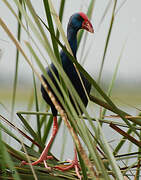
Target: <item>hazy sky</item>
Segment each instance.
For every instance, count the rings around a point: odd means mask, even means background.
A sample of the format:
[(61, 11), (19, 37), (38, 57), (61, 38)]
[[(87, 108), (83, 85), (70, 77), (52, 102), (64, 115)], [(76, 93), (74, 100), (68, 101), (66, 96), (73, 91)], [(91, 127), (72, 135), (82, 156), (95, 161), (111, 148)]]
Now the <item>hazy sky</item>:
[[(104, 66), (104, 69), (102, 77), (103, 81), (106, 75), (112, 76), (115, 66), (125, 43), (125, 46), (121, 60), (120, 65), (118, 72), (117, 80), (121, 79), (126, 82), (132, 81), (133, 82), (141, 82), (140, 78), (141, 74), (141, 9), (140, 11), (141, 4), (141, 0), (127, 0), (125, 3), (116, 15), (108, 49)], [(107, 14), (105, 18), (99, 29), (99, 24), (102, 17), (105, 9), (110, 0), (96, 0), (93, 16), (91, 21), (93, 25), (95, 30), (95, 34), (88, 34), (88, 38), (86, 43), (86, 47), (83, 58), (89, 48), (89, 52), (84, 65), (88, 72), (93, 75), (95, 79), (99, 71), (104, 49), (106, 37), (108, 32), (114, 0), (111, 0), (111, 4)], [(15, 63), (15, 47), (8, 37), (4, 31), (0, 27), (0, 48), (2, 51), (2, 56), (0, 60), (0, 82), (3, 79), (8, 77), (8, 84), (13, 78)], [(86, 12), (89, 4), (91, 0), (67, 0), (65, 8), (65, 15), (63, 21), (63, 25), (65, 33), (68, 20), (72, 13), (80, 11)], [(0, 1), (0, 15), (12, 32), (16, 35), (17, 27), (17, 22), (11, 13), (2, 1)], [(29, 68), (22, 57), (20, 57), (20, 77), (24, 77), (28, 78), (30, 72)], [(45, 15), (43, 12), (43, 6), (41, 0), (36, 1), (32, 0), (37, 13), (45, 20)], [(52, 0), (53, 3), (58, 13), (60, 0)], [(22, 31), (22, 43), (24, 47), (24, 40), (28, 40), (26, 34)], [(124, 1), (125, 0), (117, 0), (117, 10)], [(77, 55), (78, 59), (81, 60), (81, 47)], [(10, 2), (14, 9), (15, 6), (12, 0)], [(85, 42), (83, 40), (82, 44)]]

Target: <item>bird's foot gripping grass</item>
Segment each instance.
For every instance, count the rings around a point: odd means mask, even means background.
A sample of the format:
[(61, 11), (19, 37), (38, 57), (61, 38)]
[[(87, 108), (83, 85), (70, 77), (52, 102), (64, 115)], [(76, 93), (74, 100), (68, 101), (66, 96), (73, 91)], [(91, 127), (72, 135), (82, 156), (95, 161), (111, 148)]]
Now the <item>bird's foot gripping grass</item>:
[[(63, 166), (58, 166), (60, 165), (53, 167), (53, 168), (63, 171), (65, 171), (75, 168), (75, 170), (77, 177), (81, 180), (81, 176), (79, 172), (80, 168), (81, 169), (79, 164), (78, 161), (77, 156), (77, 152), (75, 148), (74, 152), (75, 151), (74, 159), (72, 160), (70, 160), (70, 159), (65, 162), (70, 163), (72, 164), (68, 165), (65, 165), (65, 167)], [(50, 159), (54, 159), (53, 158), (52, 156), (47, 156), (46, 152), (44, 151), (43, 151), (40, 157), (37, 161), (31, 163), (32, 166), (37, 165), (41, 163), (44, 163), (45, 168), (48, 168), (46, 169), (51, 170), (51, 167), (48, 166), (46, 162), (46, 160)], [(23, 161), (22, 160), (21, 165), (29, 165), (29, 163), (25, 161)]]
[(78, 164), (77, 154), (76, 147), (74, 151), (75, 152), (74, 159), (75, 160), (69, 160), (71, 159), (67, 160), (67, 162), (72, 164), (68, 165), (66, 166), (68, 167), (63, 167), (57, 166), (53, 167), (62, 171), (66, 171), (71, 169), (74, 168), (75, 168), (76, 175), (77, 175), (80, 180), (81, 180), (81, 176), (79, 172), (80, 168), (81, 170), (79, 163)]
[[(43, 162), (45, 167), (50, 170), (52, 168), (48, 167), (48, 166), (46, 162), (46, 160), (50, 159), (54, 159), (53, 158), (52, 156), (48, 156), (48, 153), (51, 145), (57, 133), (58, 129), (57, 117), (55, 117), (57, 116), (53, 117), (53, 129), (52, 134), (50, 138), (49, 142), (45, 148), (44, 149), (41, 155), (37, 161), (31, 163), (31, 165), (36, 165)], [(21, 165), (28, 165), (29, 163), (25, 161), (22, 161)]]
[[(32, 166), (37, 165), (38, 165), (38, 164), (43, 162), (46, 169), (47, 168), (49, 170), (51, 170), (51, 167), (48, 166), (46, 162), (46, 160), (50, 159), (54, 159), (53, 158), (52, 156), (45, 156), (47, 157), (41, 156), (43, 157), (39, 156), (41, 157), (36, 161), (31, 163)], [(23, 161), (22, 160), (21, 165), (29, 165), (29, 163), (25, 161)]]

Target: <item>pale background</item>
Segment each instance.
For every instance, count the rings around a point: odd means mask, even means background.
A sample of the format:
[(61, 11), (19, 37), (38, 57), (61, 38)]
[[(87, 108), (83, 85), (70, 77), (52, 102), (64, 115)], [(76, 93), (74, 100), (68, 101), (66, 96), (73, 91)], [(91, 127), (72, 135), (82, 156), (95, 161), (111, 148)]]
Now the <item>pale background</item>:
[[(132, 106), (137, 107), (141, 109), (141, 97), (140, 93), (141, 89), (141, 9), (141, 0), (127, 0), (116, 15), (107, 53), (102, 76), (102, 85), (104, 85), (105, 93), (112, 78), (116, 64), (120, 55), (124, 45), (125, 46), (118, 71), (114, 89), (112, 95), (113, 100), (121, 105), (126, 112), (129, 112), (134, 115), (138, 114), (138, 110)], [(84, 66), (96, 81), (98, 76), (98, 75), (104, 50), (105, 42), (109, 27), (113, 5), (113, 1), (100, 27), (98, 26), (103, 15), (103, 13), (109, 1), (105, 0), (97, 0), (95, 4), (94, 12), (91, 20), (96, 34), (88, 34), (88, 39), (86, 43), (86, 47), (84, 54), (84, 56), (89, 48), (89, 52), (85, 61)], [(15, 67), (15, 54), (16, 50), (15, 47), (4, 31), (0, 27), (0, 103), (2, 103), (10, 110), (11, 106), (11, 102), (13, 82)], [(15, 112), (19, 110), (26, 110), (27, 106), (27, 100), (31, 94), (33, 84), (31, 71), (29, 67), (22, 56), (20, 56), (18, 86)], [(65, 15), (63, 19), (63, 26), (66, 33), (67, 22), (69, 18), (73, 13), (81, 11), (86, 12), (90, 1), (88, 0), (66, 0)], [(14, 35), (17, 33), (17, 22), (11, 13), (1, 0), (0, 3), (0, 17), (3, 19)], [(36, 1), (32, 0), (38, 15), (45, 20), (45, 15), (43, 12), (43, 6), (40, 0)], [(108, 141), (112, 138), (118, 140), (119, 136), (114, 136), (115, 132), (105, 128), (104, 130)], [(65, 157), (72, 156), (73, 151), (70, 147), (72, 141), (70, 137), (66, 145), (67, 149), (65, 153)], [(24, 40), (28, 40), (27, 35), (22, 30), (22, 36), (21, 40), (25, 50)], [(58, 145), (56, 141), (57, 150), (60, 151), (61, 147), (59, 146), (61, 137), (63, 136), (60, 131), (58, 137)], [(53, 0), (53, 3), (58, 13), (60, 1)], [(4, 109), (0, 107), (0, 113), (8, 118), (9, 114)], [(81, 51), (84, 41), (83, 41), (77, 55), (79, 61), (81, 62)], [(116, 11), (124, 1), (122, 0), (118, 0)], [(89, 111), (93, 114), (94, 109), (90, 106)], [(53, 148), (53, 152), (57, 154), (56, 148)], [(15, 6), (12, 0), (10, 2), (14, 8)], [(40, 84), (37, 89), (40, 90)], [(27, 50), (27, 54), (30, 56)], [(16, 118), (19, 124), (18, 118)]]

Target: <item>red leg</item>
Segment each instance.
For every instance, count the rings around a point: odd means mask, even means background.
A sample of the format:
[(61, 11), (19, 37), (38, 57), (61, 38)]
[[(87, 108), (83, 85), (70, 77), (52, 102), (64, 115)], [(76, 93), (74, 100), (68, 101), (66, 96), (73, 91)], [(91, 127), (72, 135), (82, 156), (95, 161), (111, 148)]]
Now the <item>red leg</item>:
[[(42, 162), (44, 162), (45, 167), (48, 168), (49, 168), (46, 163), (47, 158), (48, 159), (52, 159), (52, 156), (48, 156), (48, 152), (51, 145), (55, 137), (58, 130), (57, 117), (55, 117), (57, 116), (53, 117), (53, 129), (51, 137), (48, 144), (47, 145), (44, 149), (41, 155), (38, 160), (30, 164), (35, 165), (36, 165)], [(30, 163), (23, 161), (22, 160), (22, 165), (26, 165)]]
[(75, 171), (79, 179), (81, 180), (81, 177), (79, 171), (80, 168), (77, 157), (77, 152), (75, 147), (74, 152), (74, 159), (72, 160), (68, 160), (66, 161), (72, 163), (66, 167), (55, 166), (54, 168), (56, 168), (62, 171), (65, 171), (70, 169), (75, 168)]

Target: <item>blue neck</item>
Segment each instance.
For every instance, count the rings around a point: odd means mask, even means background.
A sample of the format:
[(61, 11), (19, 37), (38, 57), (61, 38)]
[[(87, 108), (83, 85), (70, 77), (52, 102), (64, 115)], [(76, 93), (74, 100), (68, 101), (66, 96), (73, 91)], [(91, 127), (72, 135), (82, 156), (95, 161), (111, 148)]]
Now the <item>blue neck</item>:
[(69, 27), (67, 31), (67, 35), (68, 41), (72, 50), (74, 57), (76, 57), (77, 45), (77, 31), (79, 31), (74, 29), (74, 28)]

